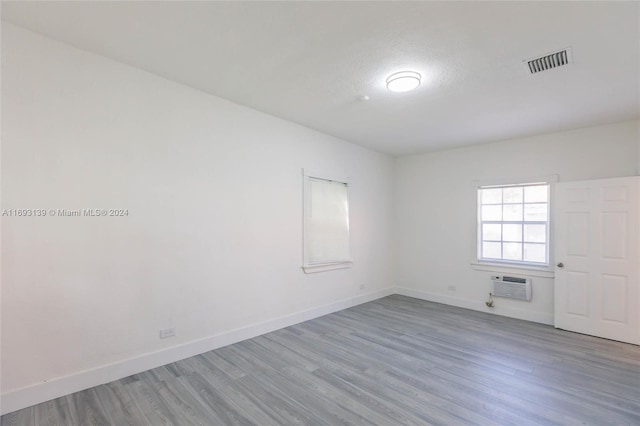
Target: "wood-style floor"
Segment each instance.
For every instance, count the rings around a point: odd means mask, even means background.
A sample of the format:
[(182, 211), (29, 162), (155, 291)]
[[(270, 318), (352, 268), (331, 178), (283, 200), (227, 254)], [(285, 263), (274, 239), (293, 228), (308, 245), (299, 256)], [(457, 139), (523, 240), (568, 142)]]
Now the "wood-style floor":
[(322, 425), (356, 424), (529, 425), (549, 424), (640, 425), (640, 347), (563, 331), (542, 325), (428, 302), (401, 296), (392, 296), (293, 326), (236, 344), (6, 415), (1, 418), (1, 425), (128, 425), (287, 425), (291, 424)]

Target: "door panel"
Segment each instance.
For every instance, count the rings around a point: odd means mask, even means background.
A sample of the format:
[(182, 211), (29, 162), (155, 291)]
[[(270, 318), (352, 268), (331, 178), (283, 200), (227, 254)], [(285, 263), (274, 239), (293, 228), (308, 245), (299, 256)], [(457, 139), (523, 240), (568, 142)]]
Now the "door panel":
[(638, 312), (640, 305), (640, 211), (639, 207), (640, 177), (631, 177), (577, 182), (559, 183), (556, 188), (555, 233), (556, 243), (555, 250), (557, 263), (555, 285), (555, 326), (568, 330), (633, 343), (640, 344), (640, 317)]
[(601, 299), (603, 303), (602, 314), (602, 319), (617, 322), (624, 324), (627, 320), (626, 304), (627, 286), (627, 277), (603, 274), (601, 284)]
[(568, 246), (567, 250), (567, 254), (573, 256), (579, 256), (583, 257), (587, 255), (589, 242), (589, 213), (579, 212), (581, 213), (575, 213), (567, 213), (566, 218)]
[(566, 310), (568, 314), (580, 316), (584, 317), (588, 317), (589, 293), (589, 274), (581, 272), (567, 271), (566, 282), (567, 280), (567, 292), (573, 296), (567, 299)]
[(624, 260), (626, 257), (626, 248), (628, 245), (628, 241), (627, 222), (628, 216), (627, 212), (604, 212), (603, 215), (602, 250), (602, 254), (605, 258), (612, 259), (620, 259)]

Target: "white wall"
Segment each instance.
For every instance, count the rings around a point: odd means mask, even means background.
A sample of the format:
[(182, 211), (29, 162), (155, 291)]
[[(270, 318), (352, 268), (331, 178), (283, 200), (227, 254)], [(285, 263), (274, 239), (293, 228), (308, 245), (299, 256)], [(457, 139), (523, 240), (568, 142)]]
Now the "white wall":
[[(5, 23), (2, 35), (2, 209), (128, 208), (129, 217), (59, 217), (3, 218), (2, 251), (2, 390), (3, 394), (189, 342), (318, 307), (328, 310), (345, 300), (362, 301), (365, 292), (376, 298), (392, 285), (390, 261), (393, 162), (391, 158), (54, 41)], [(350, 177), (352, 253), (355, 263), (350, 269), (307, 275), (302, 272), (302, 167)], [(176, 327), (177, 338), (158, 339), (159, 328)]]
[[(396, 283), (401, 293), (467, 308), (490, 311), (483, 303), (488, 297), (492, 272), (473, 270), (470, 264), (476, 253), (476, 203), (473, 181), (500, 178), (524, 178), (548, 175), (559, 175), (559, 181), (566, 181), (635, 175), (638, 155), (638, 120), (622, 123), (507, 141), (398, 159), (395, 168), (395, 229)], [(532, 302), (496, 299), (495, 313), (541, 322), (553, 323), (553, 279), (533, 277), (533, 298)], [(457, 287), (455, 292), (448, 290), (449, 285)]]

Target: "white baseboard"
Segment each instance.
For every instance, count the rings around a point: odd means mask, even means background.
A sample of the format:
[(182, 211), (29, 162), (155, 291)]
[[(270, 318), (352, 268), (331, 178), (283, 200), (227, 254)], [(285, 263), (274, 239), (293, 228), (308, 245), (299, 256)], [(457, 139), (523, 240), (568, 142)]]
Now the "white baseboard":
[(483, 301), (458, 298), (446, 295), (408, 288), (396, 287), (396, 294), (449, 305), (463, 308), (505, 316), (549, 325), (553, 325), (554, 321), (553, 314), (544, 313), (501, 306), (502, 307), (488, 308)]
[(154, 368), (248, 339), (273, 331), (361, 304), (394, 294), (394, 288), (388, 288), (337, 301), (329, 304), (280, 317), (168, 348), (70, 375), (8, 392), (0, 396), (0, 414), (5, 414), (76, 392), (116, 380)]

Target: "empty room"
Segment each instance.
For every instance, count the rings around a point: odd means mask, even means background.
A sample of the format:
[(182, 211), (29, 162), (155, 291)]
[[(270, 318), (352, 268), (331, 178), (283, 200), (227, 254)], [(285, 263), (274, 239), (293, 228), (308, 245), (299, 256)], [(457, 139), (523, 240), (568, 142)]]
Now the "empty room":
[(320, 1), (1, 1), (0, 425), (25, 425), (636, 425), (640, 424), (640, 2)]

